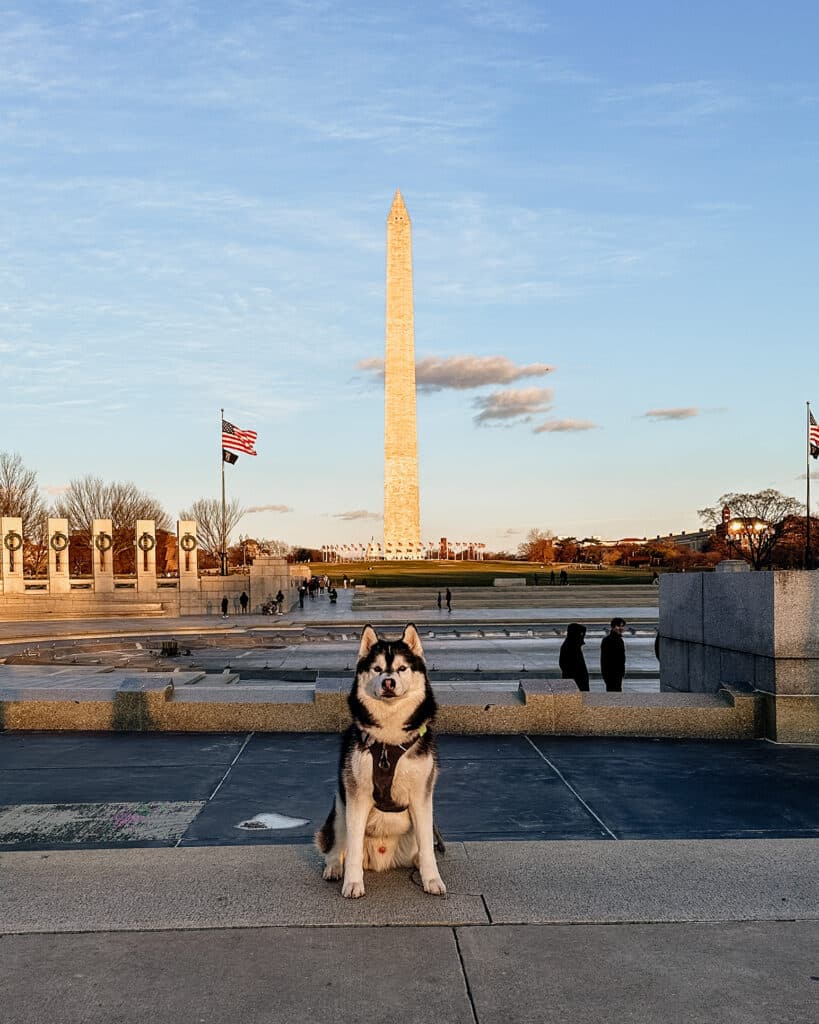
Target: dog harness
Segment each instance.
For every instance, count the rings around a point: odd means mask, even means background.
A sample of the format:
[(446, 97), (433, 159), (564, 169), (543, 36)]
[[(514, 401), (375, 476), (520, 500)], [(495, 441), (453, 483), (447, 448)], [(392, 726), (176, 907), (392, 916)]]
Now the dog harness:
[(365, 748), (370, 751), (373, 763), (373, 797), (376, 809), (383, 812), (401, 812), (407, 810), (407, 806), (398, 804), (392, 799), (391, 788), (396, 768), (400, 759), (427, 731), (426, 726), (422, 726), (418, 733), (405, 744), (388, 744), (376, 741), (363, 730), (359, 730), (360, 736)]

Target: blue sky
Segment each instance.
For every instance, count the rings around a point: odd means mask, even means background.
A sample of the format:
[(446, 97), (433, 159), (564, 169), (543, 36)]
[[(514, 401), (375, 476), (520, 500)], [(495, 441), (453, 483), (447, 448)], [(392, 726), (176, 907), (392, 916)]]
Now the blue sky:
[(239, 527), (243, 533), (316, 546), (380, 538), (383, 482), (383, 384), (371, 362), (384, 356), (384, 226), (395, 189), (400, 187), (413, 223), (416, 355), (428, 372), (418, 402), (422, 534), (514, 550), (532, 527), (581, 536), (639, 536), (698, 528), (697, 511), (725, 492), (774, 488), (804, 498), (805, 400), (818, 402), (816, 265), (819, 144), (819, 6), (806, 2), (503, 3), (480, 0), (429, 3), (217, 2), (86, 0), (0, 2), (0, 448), (18, 451), (50, 495), (85, 473), (133, 482), (159, 499), (173, 518), (192, 500), (220, 494), (219, 408), (239, 427), (258, 430), (258, 455), (227, 468), (228, 494), (252, 508)]

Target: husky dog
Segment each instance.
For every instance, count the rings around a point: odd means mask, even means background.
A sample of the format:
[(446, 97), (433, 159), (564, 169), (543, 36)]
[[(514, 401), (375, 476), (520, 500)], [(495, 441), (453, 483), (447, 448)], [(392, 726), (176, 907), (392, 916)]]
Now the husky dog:
[(323, 877), (329, 881), (343, 877), (342, 896), (355, 899), (365, 894), (363, 870), (381, 871), (394, 867), (418, 866), (425, 892), (442, 895), (447, 891), (438, 871), (434, 849), (437, 837), (433, 821), (433, 791), (438, 772), (437, 753), (432, 724), (437, 708), (426, 671), (420, 639), (414, 625), (407, 625), (400, 640), (381, 639), (369, 624), (362, 633), (355, 678), (347, 701), (353, 720), (342, 739), (339, 765), (338, 792), (327, 820), (315, 836), (316, 845), (325, 858)]

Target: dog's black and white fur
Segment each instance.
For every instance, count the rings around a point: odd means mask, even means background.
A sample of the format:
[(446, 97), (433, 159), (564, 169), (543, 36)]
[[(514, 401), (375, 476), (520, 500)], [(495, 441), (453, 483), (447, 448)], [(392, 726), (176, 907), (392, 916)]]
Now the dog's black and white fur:
[(347, 701), (353, 721), (341, 740), (337, 797), (325, 823), (314, 839), (325, 860), (324, 879), (333, 880), (343, 877), (342, 896), (355, 899), (365, 894), (363, 870), (379, 870), (417, 865), (425, 892), (442, 895), (447, 891), (438, 871), (435, 853), (436, 836), (433, 821), (433, 792), (438, 772), (437, 750), (432, 726), (437, 707), (427, 675), (420, 638), (414, 625), (408, 625), (398, 641), (382, 639), (369, 624), (363, 629), (355, 678)]

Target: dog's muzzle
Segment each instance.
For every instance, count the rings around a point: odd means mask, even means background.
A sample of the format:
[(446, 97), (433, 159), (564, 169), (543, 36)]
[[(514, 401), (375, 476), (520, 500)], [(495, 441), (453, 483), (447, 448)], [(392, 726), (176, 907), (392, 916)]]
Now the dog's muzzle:
[(392, 677), (386, 676), (381, 680), (380, 689), (380, 697), (388, 699), (396, 697), (396, 680)]

